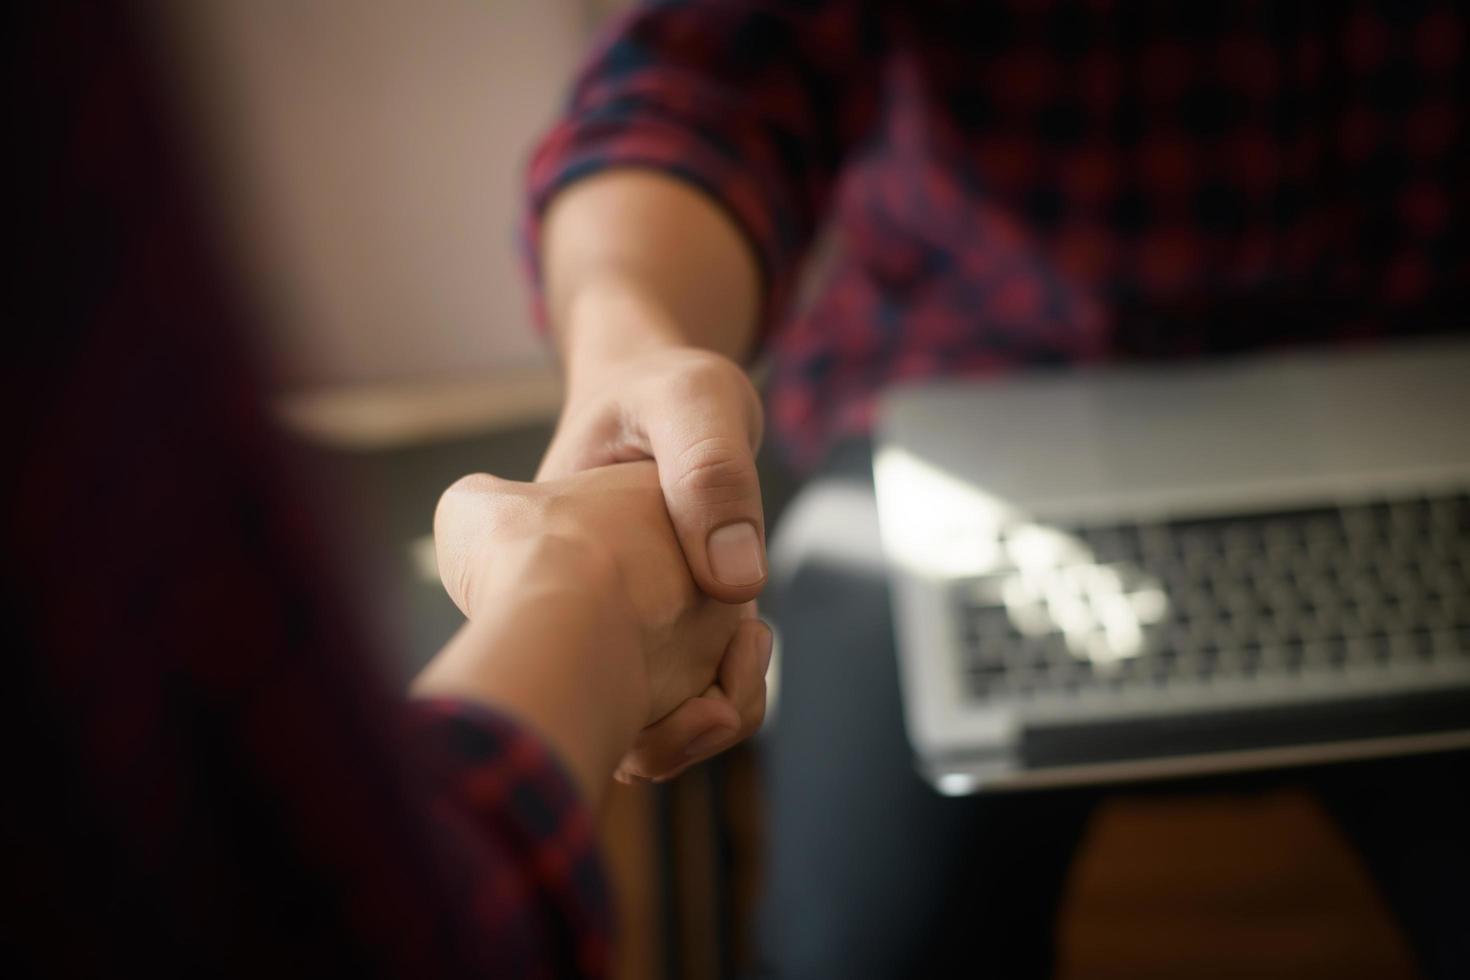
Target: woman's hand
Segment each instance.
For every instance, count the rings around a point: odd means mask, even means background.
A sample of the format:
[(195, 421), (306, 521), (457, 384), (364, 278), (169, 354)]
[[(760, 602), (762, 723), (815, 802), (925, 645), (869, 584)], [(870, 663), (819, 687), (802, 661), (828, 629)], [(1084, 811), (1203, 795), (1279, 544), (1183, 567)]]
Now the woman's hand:
[(752, 617), (743, 620), (727, 647), (719, 668), (718, 679), (699, 696), (690, 698), (656, 724), (644, 729), (620, 764), (614, 776), (627, 784), (650, 780), (661, 783), (680, 774), (684, 769), (730, 748), (757, 732), (764, 720), (766, 708), (766, 673), (771, 659), (773, 638), (769, 627)]

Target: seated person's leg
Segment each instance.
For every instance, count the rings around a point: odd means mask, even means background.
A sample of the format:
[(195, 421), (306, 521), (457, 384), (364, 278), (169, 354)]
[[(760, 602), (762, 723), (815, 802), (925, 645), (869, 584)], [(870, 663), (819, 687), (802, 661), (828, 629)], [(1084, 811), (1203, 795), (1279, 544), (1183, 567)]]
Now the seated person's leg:
[[(898, 977), (963, 975), (979, 965), (1006, 977), (1045, 976), (1050, 972), (1053, 919), (1063, 877), (1086, 819), (1087, 801), (1081, 795), (1031, 794), (1008, 797), (946, 799), (917, 776), (902, 722), (888, 593), (880, 573), (810, 560), (786, 577), (777, 576), (762, 605), (781, 635), (780, 685), (775, 716), (762, 738), (769, 842), (764, 867), (766, 893), (761, 913), (759, 975), (781, 977)], [(963, 971), (944, 965), (953, 950), (963, 955)]]

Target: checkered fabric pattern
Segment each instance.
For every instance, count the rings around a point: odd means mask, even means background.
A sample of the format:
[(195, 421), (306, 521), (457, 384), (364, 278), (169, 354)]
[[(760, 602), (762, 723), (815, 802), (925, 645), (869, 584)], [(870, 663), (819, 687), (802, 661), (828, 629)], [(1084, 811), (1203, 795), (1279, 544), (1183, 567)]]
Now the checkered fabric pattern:
[[(609, 29), (588, 60), (560, 121), (544, 139), (529, 168), (528, 252), (535, 258), (537, 213), (560, 188), (586, 174), (615, 166), (656, 167), (700, 187), (730, 213), (748, 237), (765, 275), (772, 432), (796, 462), (815, 461), (835, 437), (867, 428), (874, 392), (896, 380), (946, 374), (988, 374), (1026, 365), (1194, 355), (1286, 343), (1465, 328), (1470, 294), (1467, 9), (1451, 0), (1326, 0), (1193, 3), (1138, 0), (666, 0), (643, 3)], [(803, 251), (826, 219), (834, 224), (838, 255), (809, 306), (790, 302)]]
[(304, 464), (281, 445), (252, 370), (248, 309), (228, 283), (174, 128), (164, 124), (148, 39), (131, 6), (97, 2), (16, 7), (6, 90), (16, 188), (12, 211), (25, 247), (9, 280), (14, 340), (3, 366), (6, 506), (0, 517), (0, 645), (7, 655), (0, 737), (5, 753), (0, 886), (5, 976), (548, 978), (607, 975), (611, 917), (589, 812), (546, 744), (521, 726), (484, 708), (452, 702), (406, 703), (382, 678), (370, 611), (355, 607), (342, 587), (325, 509), (297, 481)]

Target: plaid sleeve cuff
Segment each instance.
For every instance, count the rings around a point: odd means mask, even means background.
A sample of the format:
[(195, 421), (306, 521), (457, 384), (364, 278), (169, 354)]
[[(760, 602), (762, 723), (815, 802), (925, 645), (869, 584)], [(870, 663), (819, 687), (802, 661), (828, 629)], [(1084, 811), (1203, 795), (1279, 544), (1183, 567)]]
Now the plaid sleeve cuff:
[[(545, 743), (514, 720), (480, 705), (449, 699), (410, 701), (409, 720), (434, 762), (431, 775), (439, 806), (467, 819), (479, 835), (488, 836), (496, 849), (509, 856), (525, 887), (510, 888), (505, 881), (480, 883), (475, 904), (516, 902), (535, 903), (549, 913), (556, 954), (576, 976), (605, 977), (610, 969), (611, 913), (608, 889), (598, 851), (593, 818), (564, 767)], [(506, 922), (513, 917), (483, 907), (481, 917)]]
[(612, 168), (640, 168), (655, 170), (684, 181), (708, 196), (732, 218), (754, 251), (763, 282), (760, 325), (762, 337), (787, 306), (800, 254), (809, 235), (809, 202), (798, 198), (762, 128), (736, 100), (723, 98), (716, 90), (699, 88), (675, 68), (586, 90), (572, 112), (546, 136), (531, 160), (528, 176), (529, 204), (521, 232), (522, 252), (533, 287), (536, 323), (545, 326), (539, 263), (542, 216), (545, 207), (560, 190), (579, 179)]

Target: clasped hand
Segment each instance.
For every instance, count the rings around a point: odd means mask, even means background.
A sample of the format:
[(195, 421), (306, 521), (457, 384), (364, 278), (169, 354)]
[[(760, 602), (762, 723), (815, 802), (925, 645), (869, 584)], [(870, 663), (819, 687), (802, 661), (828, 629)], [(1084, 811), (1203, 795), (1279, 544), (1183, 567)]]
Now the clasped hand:
[[(538, 483), (519, 483), (482, 475), (464, 477), (443, 494), (435, 516), (436, 557), (444, 587), (471, 623), (491, 617), (540, 618), (546, 626), (589, 624), (563, 645), (586, 647), (567, 662), (566, 672), (606, 671), (605, 698), (617, 701), (607, 707), (637, 720), (639, 727), (614, 774), (623, 781), (671, 778), (683, 769), (744, 739), (760, 726), (765, 712), (765, 674), (771, 652), (771, 633), (754, 616), (753, 604), (735, 605), (709, 597), (695, 583), (667, 511), (655, 463), (644, 461), (605, 466)], [(454, 668), (431, 666), (418, 685), (429, 693), (454, 693)], [(473, 669), (473, 653), (459, 658)], [(537, 650), (523, 650), (522, 657), (537, 658)], [(561, 643), (556, 634), (542, 643)]]

